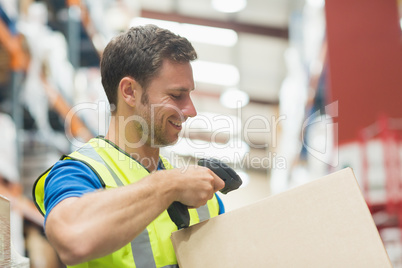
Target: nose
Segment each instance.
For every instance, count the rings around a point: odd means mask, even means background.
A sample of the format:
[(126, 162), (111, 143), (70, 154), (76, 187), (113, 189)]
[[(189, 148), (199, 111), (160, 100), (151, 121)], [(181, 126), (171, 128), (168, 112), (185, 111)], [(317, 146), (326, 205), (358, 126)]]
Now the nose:
[(186, 118), (191, 117), (195, 117), (197, 114), (197, 112), (193, 103), (190, 97), (189, 97), (186, 102), (182, 110), (182, 112), (185, 117)]

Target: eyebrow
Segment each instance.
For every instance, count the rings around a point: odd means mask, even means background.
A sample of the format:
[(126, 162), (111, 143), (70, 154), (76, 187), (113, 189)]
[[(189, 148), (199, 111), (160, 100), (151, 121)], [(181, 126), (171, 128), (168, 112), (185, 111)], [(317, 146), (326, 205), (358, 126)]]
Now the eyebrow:
[(179, 87), (181, 88), (172, 88), (168, 90), (173, 91), (187, 92), (191, 92), (195, 90), (195, 88), (190, 89)]

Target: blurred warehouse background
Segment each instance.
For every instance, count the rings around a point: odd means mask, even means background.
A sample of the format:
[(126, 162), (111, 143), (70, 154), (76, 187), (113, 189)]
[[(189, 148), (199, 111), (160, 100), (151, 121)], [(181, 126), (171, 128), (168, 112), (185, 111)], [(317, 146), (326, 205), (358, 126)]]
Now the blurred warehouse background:
[(238, 171), (244, 182), (241, 189), (222, 197), (228, 211), (241, 207), (346, 167), (352, 167), (394, 266), (402, 267), (402, 115), (402, 0), (191, 0), (0, 0), (0, 194), (10, 199), (12, 207), (11, 220), (13, 245), (19, 254), (30, 258), (32, 267), (63, 267), (43, 235), (42, 217), (33, 205), (31, 191), (36, 178), (63, 155), (71, 152), (93, 136), (106, 134), (110, 109), (101, 84), (99, 63), (103, 48), (114, 35), (135, 25), (155, 24), (187, 37), (193, 44), (199, 56), (193, 65), (196, 88), (192, 96), (199, 115), (188, 121), (177, 144), (163, 149), (163, 153), (177, 166), (192, 164), (202, 157), (214, 157), (223, 160)]

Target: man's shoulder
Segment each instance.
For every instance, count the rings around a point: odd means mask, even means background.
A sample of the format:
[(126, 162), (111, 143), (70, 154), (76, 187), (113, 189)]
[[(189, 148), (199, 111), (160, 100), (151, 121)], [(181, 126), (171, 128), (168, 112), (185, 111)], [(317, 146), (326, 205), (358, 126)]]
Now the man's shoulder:
[(56, 172), (67, 170), (71, 172), (72, 171), (80, 171), (84, 173), (94, 173), (88, 165), (80, 161), (70, 159), (66, 159), (64, 160), (60, 160), (55, 163), (51, 169), (50, 173), (58, 171)]
[(80, 161), (69, 159), (60, 160), (55, 163), (51, 169), (47, 177), (47, 181), (57, 181), (60, 183), (68, 183), (72, 181), (76, 183), (80, 181), (88, 183), (94, 184), (101, 187), (98, 176), (96, 174), (88, 165)]

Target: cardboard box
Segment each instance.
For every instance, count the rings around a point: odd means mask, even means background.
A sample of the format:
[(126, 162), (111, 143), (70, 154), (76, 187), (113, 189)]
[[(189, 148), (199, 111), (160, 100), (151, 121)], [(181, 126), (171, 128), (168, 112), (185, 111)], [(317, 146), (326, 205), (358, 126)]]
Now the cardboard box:
[(306, 184), (274, 196), (269, 197), (259, 202), (227, 213), (182, 230), (173, 233), (171, 238), (175, 249), (180, 268), (247, 267), (304, 267), (369, 268), (392, 267), (389, 259), (367, 206), (351, 169), (347, 168)]
[(0, 267), (9, 267), (11, 262), (11, 258), (10, 245), (11, 245), (10, 238), (10, 203), (8, 199), (0, 195)]
[(30, 267), (29, 259), (22, 256), (17, 253), (14, 249), (11, 242), (10, 225), (10, 211), (11, 213), (10, 205), (10, 201), (4, 196), (0, 195), (0, 268), (26, 268)]

